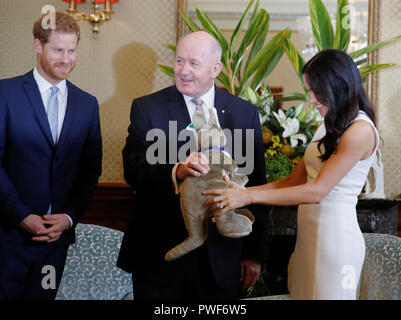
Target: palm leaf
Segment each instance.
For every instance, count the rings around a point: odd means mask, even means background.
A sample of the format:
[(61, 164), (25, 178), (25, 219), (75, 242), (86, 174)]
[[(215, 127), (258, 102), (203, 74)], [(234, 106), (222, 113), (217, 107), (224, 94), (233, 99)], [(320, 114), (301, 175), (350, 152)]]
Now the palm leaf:
[(167, 45), (167, 46), (171, 51), (176, 52), (176, 46), (174, 45)]
[(158, 66), (162, 72), (163, 72), (167, 75), (173, 78), (174, 78), (174, 68), (170, 66), (164, 65), (162, 65), (158, 64)]
[(200, 27), (183, 12), (180, 9), (179, 13), (184, 21), (185, 23), (192, 32), (200, 31), (201, 29)]
[(205, 30), (206, 31), (212, 35), (219, 43), (222, 49), (222, 63), (227, 70), (229, 67), (229, 62), (228, 51), (229, 45), (226, 39), (219, 29), (217, 27), (206, 14), (202, 12), (198, 9), (196, 9), (197, 14), (198, 18), (200, 21)]
[(363, 82), (365, 82), (367, 79), (367, 75), (373, 72), (383, 69), (393, 66), (397, 65), (395, 64), (392, 63), (388, 64), (376, 64), (368, 66), (361, 67), (359, 70)]
[(250, 18), (248, 26), (249, 26), (249, 25), (256, 15), (257, 11), (258, 13), (259, 5), (259, 0), (257, 0), (255, 4), (253, 12)]
[(228, 89), (229, 87), (230, 89), (230, 82), (228, 76), (222, 71), (217, 78), (218, 81), (223, 85), (224, 85), (224, 87)]
[(361, 76), (366, 75), (373, 72), (383, 69), (391, 67), (397, 65), (393, 63), (387, 63), (385, 64), (375, 64), (359, 68), (359, 73), (360, 71)]
[(313, 32), (314, 40), (319, 50), (319, 51), (333, 47), (334, 36), (333, 29), (331, 22), (330, 17), (326, 9), (321, 0), (309, 0), (310, 14)]
[(349, 54), (351, 57), (351, 58), (355, 59), (358, 57), (385, 46), (401, 39), (401, 35), (397, 36), (396, 36), (387, 40), (381, 41), (381, 42), (370, 45), (358, 50), (353, 52)]
[(267, 12), (261, 9), (255, 17), (245, 33), (245, 34), (239, 47), (236, 54), (234, 54), (233, 59), (233, 63), (232, 67), (234, 71), (233, 70), (233, 75), (236, 75), (238, 71), (242, 61), (251, 44), (256, 38), (268, 18)]
[(260, 32), (258, 32), (256, 36), (251, 49), (246, 63), (244, 69), (247, 69), (249, 65), (254, 58), (258, 53), (264, 45), (269, 28), (270, 19), (270, 15), (263, 9), (261, 9), (262, 14), (265, 15), (266, 13), (266, 19), (264, 23), (261, 27)]
[[(291, 101), (308, 101), (308, 98), (306, 94), (298, 93), (288, 93), (288, 96), (281, 97), (279, 98), (275, 98), (275, 100), (273, 104), (273, 109), (276, 109), (281, 103)], [(283, 94), (281, 93), (280, 93), (278, 94)]]
[(283, 48), (284, 40), (290, 36), (291, 31), (287, 28), (279, 33), (264, 46), (256, 55), (252, 60), (244, 71), (244, 75), (240, 85), (241, 91), (247, 86), (250, 81), (252, 81), (252, 85), (251, 87), (255, 90), (269, 73), (273, 70), (270, 65), (271, 64), (275, 66), (279, 60), (277, 60), (284, 52)]
[(349, 19), (350, 11), (348, 5), (348, 0), (338, 0), (337, 10), (336, 23), (336, 30), (333, 47), (342, 51), (346, 52), (350, 42), (351, 30), (349, 26), (344, 28), (343, 23), (344, 25), (344, 19)]
[(207, 15), (198, 9), (196, 9), (197, 14), (198, 18), (205, 30), (209, 33), (214, 36), (221, 46), (223, 51), (223, 56), (224, 54), (227, 60), (227, 54), (229, 46), (229, 45), (226, 39), (219, 29)]
[(284, 48), (285, 52), (297, 74), (302, 83), (303, 83), (302, 70), (305, 64), (304, 60), (299, 52), (292, 43), (288, 37), (284, 42)]
[(280, 47), (276, 52), (269, 63), (267, 63), (257, 70), (252, 80), (251, 86), (255, 91), (258, 90), (261, 85), (266, 77), (271, 73), (278, 63), (284, 53), (284, 48)]
[(367, 58), (363, 58), (365, 59), (359, 59), (361, 60), (354, 61), (357, 66), (359, 66), (367, 62)]
[(255, 0), (251, 0), (248, 5), (246, 9), (242, 15), (230, 39), (229, 50), (229, 57), (232, 57), (240, 34), (242, 32), (244, 24), (245, 24), (247, 15), (248, 15), (248, 12), (254, 1)]

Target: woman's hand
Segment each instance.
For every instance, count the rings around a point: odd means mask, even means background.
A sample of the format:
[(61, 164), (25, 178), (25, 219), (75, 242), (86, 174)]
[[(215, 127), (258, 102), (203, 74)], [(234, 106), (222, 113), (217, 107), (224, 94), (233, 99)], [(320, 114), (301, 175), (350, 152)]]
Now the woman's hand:
[(251, 202), (249, 192), (247, 189), (243, 188), (232, 182), (225, 175), (224, 180), (228, 185), (228, 189), (214, 189), (208, 190), (203, 192), (203, 195), (218, 195), (212, 198), (205, 202), (205, 205), (210, 207), (210, 211), (216, 216), (220, 216), (228, 210), (238, 208), (245, 206)]

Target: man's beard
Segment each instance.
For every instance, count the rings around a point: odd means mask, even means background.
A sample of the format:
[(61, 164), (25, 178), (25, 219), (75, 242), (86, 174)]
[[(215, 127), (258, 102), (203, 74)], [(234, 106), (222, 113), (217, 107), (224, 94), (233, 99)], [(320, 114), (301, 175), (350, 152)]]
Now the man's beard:
[[(67, 78), (72, 70), (74, 69), (75, 65), (74, 63), (67, 64), (61, 63), (57, 63), (53, 65), (50, 64), (47, 60), (42, 57), (40, 57), (40, 64), (43, 70), (50, 78), (58, 80), (63, 80)], [(57, 68), (61, 66), (66, 66), (70, 68), (66, 70), (67, 71), (64, 71), (60, 69)]]

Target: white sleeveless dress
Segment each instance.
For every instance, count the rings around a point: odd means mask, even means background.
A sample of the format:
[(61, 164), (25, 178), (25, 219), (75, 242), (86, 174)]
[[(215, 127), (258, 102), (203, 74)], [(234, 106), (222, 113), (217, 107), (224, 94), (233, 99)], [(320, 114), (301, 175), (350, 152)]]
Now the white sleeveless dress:
[[(365, 254), (365, 245), (363, 236), (358, 224), (356, 212), (356, 207), (358, 196), (362, 190), (370, 168), (375, 158), (379, 140), (378, 132), (371, 121), (365, 113), (360, 111), (355, 120), (365, 120), (373, 126), (376, 136), (376, 145), (375, 150), (370, 157), (357, 163), (330, 192), (320, 204), (312, 204), (300, 205), (298, 209), (298, 223), (297, 236), (290, 277), (290, 299), (322, 299), (327, 300), (356, 299), (357, 289)], [(306, 150), (304, 157), (308, 183), (314, 181), (323, 164), (319, 158), (318, 141), (326, 134), (324, 122), (318, 129)], [(321, 145), (322, 151), (325, 146)]]

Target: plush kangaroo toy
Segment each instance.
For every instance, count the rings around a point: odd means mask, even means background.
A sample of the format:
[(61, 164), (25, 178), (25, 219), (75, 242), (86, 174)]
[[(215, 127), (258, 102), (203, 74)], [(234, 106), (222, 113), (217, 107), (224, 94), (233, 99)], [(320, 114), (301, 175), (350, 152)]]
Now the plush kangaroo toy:
[[(180, 190), (180, 204), (183, 217), (189, 237), (166, 253), (165, 260), (169, 261), (177, 259), (187, 253), (197, 248), (203, 244), (207, 237), (207, 220), (210, 215), (208, 208), (203, 203), (213, 196), (205, 196), (201, 193), (208, 189), (224, 188), (228, 187), (222, 177), (228, 175), (231, 181), (243, 187), (248, 181), (247, 176), (236, 173), (238, 168), (237, 165), (228, 153), (223, 150), (226, 143), (226, 137), (217, 120), (217, 114), (214, 109), (209, 109), (210, 115), (210, 119), (208, 124), (206, 124), (204, 113), (195, 114), (193, 123), (195, 131), (197, 132), (198, 144), (199, 149), (208, 157), (209, 161), (210, 170), (208, 174), (198, 177), (188, 176), (183, 181)], [(229, 210), (223, 214), (214, 218), (218, 232), (226, 237), (237, 238), (251, 234), (254, 217), (250, 211), (246, 209), (236, 209), (234, 210)]]

